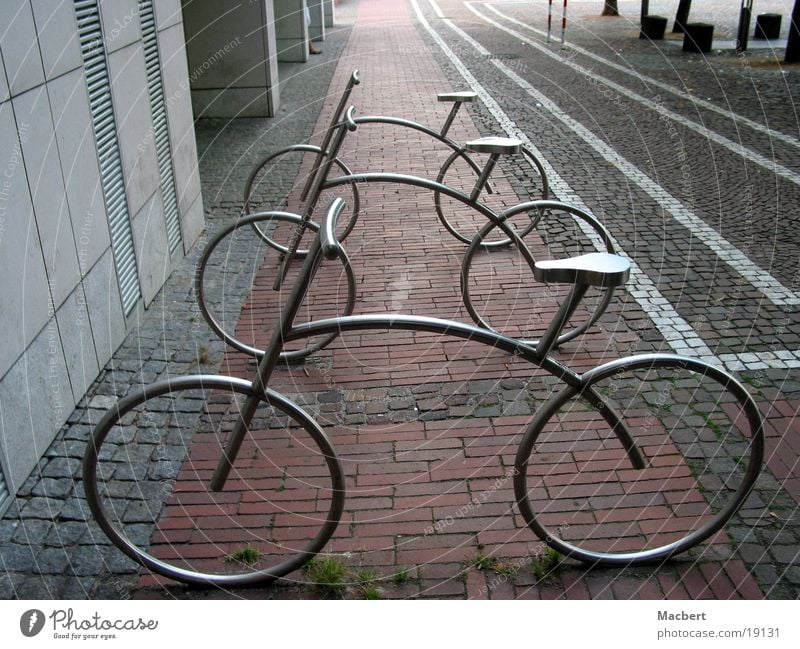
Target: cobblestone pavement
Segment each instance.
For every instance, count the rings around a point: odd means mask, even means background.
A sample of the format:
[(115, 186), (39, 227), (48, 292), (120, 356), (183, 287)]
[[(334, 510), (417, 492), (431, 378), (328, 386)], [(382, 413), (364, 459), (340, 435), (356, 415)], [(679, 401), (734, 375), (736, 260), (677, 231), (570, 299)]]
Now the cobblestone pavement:
[[(0, 597), (214, 597), (657, 598), (795, 598), (800, 584), (797, 519), (800, 500), (798, 354), (797, 123), (791, 101), (797, 86), (795, 70), (785, 73), (764, 54), (684, 55), (674, 44), (641, 42), (627, 18), (600, 20), (589, 3), (570, 3), (572, 17), (566, 50), (542, 39), (543, 14), (531, 15), (528, 3), (345, 2), (338, 6), (341, 27), (326, 40), (319, 65), (294, 66), (298, 74), (282, 87), (283, 111), (277, 119), (199, 124), (198, 145), (209, 232), (240, 214), (243, 184), (254, 159), (323, 128), (349, 73), (359, 67), (365, 80), (352, 95), (359, 114), (386, 113), (440, 124), (447, 109), (433, 100), (436, 92), (469, 87), (487, 93), (453, 127), (456, 142), (480, 135), (521, 134), (544, 158), (553, 195), (596, 213), (639, 270), (590, 333), (560, 348), (557, 358), (571, 367), (586, 369), (621, 354), (672, 350), (725, 364), (754, 392), (767, 418), (766, 471), (739, 515), (707, 545), (664, 565), (623, 569), (587, 568), (549, 556), (515, 511), (508, 473), (521, 432), (553, 387), (543, 375), (483, 347), (411, 334), (367, 334), (338, 340), (302, 365), (280, 366), (270, 385), (291, 397), (326, 427), (346, 465), (348, 499), (341, 525), (325, 552), (331, 566), (343, 566), (345, 589), (319, 588), (320, 575), (299, 570), (283, 585), (248, 590), (188, 589), (137, 571), (87, 518), (78, 477), (86, 436), (113, 398), (158, 378), (212, 370), (244, 378), (253, 372), (250, 358), (222, 349), (196, 311), (190, 277), (203, 243), (188, 257), (73, 416), (0, 524), (3, 572)], [(384, 185), (363, 188), (362, 218), (347, 243), (359, 284), (357, 312), (398, 311), (468, 320), (453, 282), (462, 250), (432, 219), (429, 196)], [(196, 429), (196, 412), (176, 408), (183, 422), (166, 406), (145, 425), (124, 432), (111, 456), (129, 489), (123, 496), (132, 527), (154, 518), (137, 515), (161, 507), (163, 481), (186, 482), (181, 471), (207, 447), (202, 425), (190, 448), (181, 431)], [(275, 270), (254, 237), (243, 237), (235, 251), (212, 263), (223, 278), (210, 298), (240, 338), (262, 345), (282, 296), (259, 289)], [(357, 170), (394, 170), (434, 175), (446, 155), (425, 138), (363, 125), (348, 141), (343, 157)], [(513, 288), (508, 302), (480, 302), (491, 322), (518, 336), (538, 324), (525, 301), (547, 316), (554, 301)], [(280, 494), (249, 502), (250, 512), (280, 530), (269, 497), (301, 506), (308, 497), (279, 474)], [(509, 167), (494, 200), (511, 205), (539, 179), (524, 167)], [(185, 543), (201, 552), (205, 546), (177, 533), (189, 509), (157, 515), (159, 530), (178, 530), (152, 542)], [(556, 255), (590, 248), (575, 242), (576, 232), (568, 228), (547, 232), (546, 245)], [(335, 272), (310, 301), (309, 317), (324, 313), (325, 288), (338, 286)], [(520, 261), (498, 255), (494, 271), (512, 279)], [(595, 509), (612, 496), (596, 489), (567, 496), (591, 499)], [(670, 3), (651, 3), (651, 10), (671, 14)], [(498, 321), (512, 306), (522, 319)], [(622, 1), (622, 12), (635, 17), (639, 8)], [(295, 520), (292, 534), (302, 539), (304, 530)], [(720, 25), (736, 23), (720, 10)], [(153, 423), (165, 433), (148, 438)], [(136, 459), (126, 449), (136, 440)]]
[[(323, 53), (306, 64), (281, 64), (281, 108), (274, 119), (204, 120), (196, 125), (207, 229), (202, 237), (183, 260), (76, 409), (31, 476), (17, 493), (16, 501), (0, 521), (0, 598), (36, 599), (127, 598), (137, 578), (137, 568), (112, 546), (90, 517), (83, 495), (80, 464), (89, 434), (106, 409), (118, 398), (151, 382), (191, 373), (214, 372), (223, 358), (223, 344), (211, 334), (198, 309), (193, 288), (195, 267), (209, 234), (242, 213), (244, 183), (253, 165), (268, 151), (309, 139), (312, 135), (336, 63), (350, 31), (347, 22), (328, 33)], [(228, 303), (244, 299), (249, 290), (248, 275), (241, 274), (240, 286), (226, 285)], [(159, 449), (159, 471), (167, 471), (175, 451), (167, 444)], [(127, 461), (131, 480), (147, 472), (146, 456), (138, 462)], [(247, 268), (247, 254), (258, 257), (258, 247), (242, 248), (239, 265)]]

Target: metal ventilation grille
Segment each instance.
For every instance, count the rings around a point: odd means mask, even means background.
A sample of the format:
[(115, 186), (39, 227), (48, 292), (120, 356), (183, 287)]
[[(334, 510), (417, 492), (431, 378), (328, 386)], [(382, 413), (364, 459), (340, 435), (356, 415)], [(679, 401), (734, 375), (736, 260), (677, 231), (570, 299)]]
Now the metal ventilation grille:
[(75, 0), (74, 4), (77, 18), (79, 38), (89, 96), (89, 100), (100, 168), (101, 183), (109, 222), (112, 248), (124, 312), (128, 314), (137, 302), (141, 294), (131, 225), (111, 96), (109, 75), (97, 0)]
[(165, 101), (157, 39), (154, 11), (152, 0), (139, 0), (139, 13), (144, 49), (147, 80), (153, 123), (153, 135), (156, 149), (169, 246), (171, 253), (182, 242), (178, 206), (172, 162), (172, 154), (170, 145)]
[(6, 501), (10, 494), (9, 493), (3, 472), (0, 466), (0, 512), (2, 512), (3, 507)]

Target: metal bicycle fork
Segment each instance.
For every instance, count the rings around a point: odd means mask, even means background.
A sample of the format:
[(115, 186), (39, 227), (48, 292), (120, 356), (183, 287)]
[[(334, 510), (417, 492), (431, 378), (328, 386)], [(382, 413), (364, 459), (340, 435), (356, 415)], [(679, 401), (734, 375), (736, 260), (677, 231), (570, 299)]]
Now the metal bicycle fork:
[[(315, 236), (307, 255), (300, 273), (281, 312), (279, 322), (259, 364), (252, 382), (253, 393), (245, 399), (238, 418), (225, 447), (223, 454), (212, 477), (210, 485), (213, 491), (222, 491), (235, 459), (247, 433), (251, 422), (262, 400), (261, 396), (264, 392), (278, 362), (285, 339), (291, 329), (298, 312), (316, 272), (322, 261), (322, 247), (320, 236)], [(337, 197), (329, 208), (330, 214), (325, 217), (325, 223), (335, 222), (336, 218), (344, 207), (344, 201)], [(344, 255), (344, 263), (350, 263)]]

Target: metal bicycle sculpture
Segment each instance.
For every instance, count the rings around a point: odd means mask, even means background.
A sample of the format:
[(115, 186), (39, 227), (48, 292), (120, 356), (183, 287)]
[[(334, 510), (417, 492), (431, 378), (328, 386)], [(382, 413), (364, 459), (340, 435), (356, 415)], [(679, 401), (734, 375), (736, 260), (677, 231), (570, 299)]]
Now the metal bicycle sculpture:
[[(329, 177), (334, 166), (343, 167), (336, 158), (349, 131), (356, 131), (360, 120), (354, 116), (354, 108), (350, 106), (345, 113), (343, 120), (332, 127), (321, 165), (314, 173), (305, 212), (302, 216), (279, 210), (250, 214), (221, 230), (209, 241), (199, 262), (195, 280), (195, 289), (202, 314), (213, 331), (235, 349), (259, 358), (263, 356), (264, 350), (243, 341), (225, 329), (224, 323), (214, 315), (207, 298), (206, 280), (209, 261), (218, 249), (225, 249), (225, 242), (240, 229), (254, 227), (260, 232), (273, 232), (286, 223), (293, 228), (289, 244), (285, 246), (266, 235), (264, 241), (281, 255), (272, 290), (279, 290), (293, 259), (305, 257), (307, 251), (298, 247), (306, 229), (316, 230), (317, 226), (310, 218), (322, 188), (357, 187), (369, 184), (389, 183), (417, 187), (454, 200), (481, 216), (486, 224), (470, 239), (464, 238), (469, 244), (463, 258), (460, 279), (461, 297), (474, 323), (491, 330), (491, 324), (475, 305), (470, 287), (476, 253), (485, 250), (490, 237), (498, 230), (505, 236), (499, 243), (511, 242), (533, 278), (535, 258), (523, 237), (535, 228), (563, 228), (566, 217), (578, 224), (588, 247), (602, 245), (608, 253), (614, 253), (612, 241), (604, 226), (590, 213), (568, 204), (549, 200), (527, 201), (497, 213), (479, 200), (499, 157), (522, 151), (522, 143), (516, 139), (489, 137), (472, 141), (462, 150), (489, 153), (489, 158), (484, 168), (478, 173), (474, 188), (466, 193), (437, 181), (412, 175), (392, 173), (349, 173), (333, 178)], [(587, 316), (579, 318), (563, 331), (556, 342), (562, 344), (585, 332), (604, 312), (612, 298), (614, 286), (600, 287)], [(281, 359), (297, 361), (324, 347), (336, 337), (334, 333), (298, 349), (284, 352)], [(341, 315), (351, 315), (356, 301), (356, 281), (349, 264), (343, 264), (347, 282), (347, 295)], [(528, 225), (518, 232), (509, 221), (518, 215), (527, 216)], [(340, 236), (343, 240), (351, 230), (354, 222), (352, 217)], [(537, 340), (525, 340), (532, 345)]]
[[(481, 327), (441, 319), (390, 314), (347, 316), (293, 326), (298, 309), (324, 260), (348, 261), (336, 234), (336, 220), (345, 205), (337, 198), (326, 213), (252, 381), (204, 374), (158, 382), (123, 398), (97, 424), (84, 457), (83, 476), (89, 506), (100, 527), (124, 554), (157, 574), (191, 584), (226, 586), (250, 585), (286, 577), (312, 559), (334, 535), (345, 511), (346, 476), (356, 470), (338, 457), (331, 437), (296, 403), (268, 387), (285, 342), (312, 336), (384, 331), (429, 332), (482, 345), (513, 355), (516, 361), (544, 371), (557, 386), (524, 431), (515, 454), (512, 473), (514, 500), (526, 524), (542, 541), (564, 555), (594, 565), (624, 566), (663, 561), (714, 537), (745, 501), (761, 469), (764, 446), (763, 420), (752, 397), (730, 374), (698, 360), (663, 353), (619, 358), (579, 375), (549, 355), (562, 327), (590, 285), (621, 286), (628, 278), (630, 263), (617, 255), (595, 253), (574, 258), (538, 262), (534, 269), (540, 281), (570, 284), (570, 293), (535, 347)], [(124, 481), (131, 469), (124, 459), (143, 455), (136, 437), (154, 428), (164, 436), (177, 433), (169, 426), (200, 403), (200, 421), (185, 423), (188, 433), (172, 479), (157, 471), (146, 471), (133, 487)], [(166, 399), (169, 416), (159, 419), (141, 406), (163, 411)], [(162, 459), (149, 457), (157, 468)]]
[[(351, 75), (340, 98), (320, 146), (304, 144), (292, 145), (269, 155), (255, 165), (245, 185), (244, 198), (244, 215), (260, 212), (254, 204), (254, 195), (258, 186), (263, 182), (270, 187), (275, 164), (281, 159), (313, 153), (313, 161), (304, 179), (298, 196), (303, 208), (297, 210), (307, 220), (311, 219), (325, 187), (327, 176), (323, 171), (326, 159), (331, 160), (328, 170), (334, 166), (345, 176), (352, 176), (353, 172), (339, 157), (339, 151), (331, 149), (338, 127), (342, 120), (353, 88), (361, 82), (357, 69)], [(441, 184), (456, 186), (446, 179), (457, 161), (463, 161), (476, 179), (471, 198), (476, 202), (482, 190), (493, 194), (489, 178), (498, 159), (494, 155), (482, 169), (473, 159), (469, 153), (481, 153), (481, 148), (460, 145), (447, 136), (462, 105), (473, 102), (478, 94), (469, 90), (437, 94), (437, 101), (453, 104), (441, 128), (437, 130), (415, 121), (389, 116), (362, 116), (353, 118), (356, 125), (381, 125), (413, 130), (424, 134), (444, 145), (452, 151), (439, 170), (436, 181)], [(536, 192), (536, 198), (546, 200), (549, 195), (549, 186), (544, 167), (535, 155), (520, 142), (513, 150), (505, 150), (504, 154), (520, 154), (527, 160), (537, 176), (536, 187), (526, 186), (526, 190)], [(471, 243), (475, 233), (464, 233), (446, 215), (441, 192), (434, 188), (434, 203), (437, 215), (444, 226), (455, 238), (466, 244)], [(354, 227), (360, 213), (361, 198), (357, 182), (348, 183), (351, 194), (347, 201), (351, 207), (350, 217), (340, 236), (344, 241)], [(252, 227), (266, 243), (280, 252), (287, 252), (287, 246), (273, 239), (272, 233), (255, 222)], [(510, 238), (489, 241), (484, 239), (482, 246), (486, 248), (501, 247), (512, 243)], [(535, 228), (536, 223), (532, 221), (518, 234), (523, 238)], [(296, 245), (293, 254), (302, 258), (307, 251), (298, 249)], [(297, 161), (292, 167), (291, 176), (303, 165)]]

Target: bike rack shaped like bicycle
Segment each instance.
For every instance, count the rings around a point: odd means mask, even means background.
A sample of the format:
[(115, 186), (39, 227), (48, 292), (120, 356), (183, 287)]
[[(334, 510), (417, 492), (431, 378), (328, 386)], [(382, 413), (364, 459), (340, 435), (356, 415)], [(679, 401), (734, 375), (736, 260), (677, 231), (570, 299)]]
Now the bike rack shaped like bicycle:
[[(462, 147), (447, 135), (462, 105), (474, 102), (478, 95), (471, 91), (438, 93), (437, 101), (453, 104), (441, 128), (437, 130), (415, 121), (391, 116), (370, 115), (353, 118), (357, 126), (378, 125), (397, 127), (422, 133), (441, 143), (452, 151), (439, 170), (436, 180), (439, 184), (455, 186), (447, 181), (447, 176), (457, 161), (463, 160), (476, 179), (469, 196), (474, 203), (483, 191), (494, 193), (489, 177), (501, 155), (519, 154), (526, 158), (538, 178), (532, 198), (546, 200), (549, 196), (549, 185), (544, 167), (538, 158), (517, 139), (492, 137), (480, 138)], [(310, 220), (320, 200), (330, 170), (335, 166), (346, 177), (354, 174), (339, 157), (339, 147), (331, 148), (338, 128), (344, 118), (346, 108), (354, 86), (361, 84), (358, 69), (351, 74), (319, 146), (304, 144), (292, 145), (269, 155), (255, 165), (245, 185), (244, 200), (244, 214), (249, 215), (263, 210), (255, 209), (254, 200), (255, 189), (263, 182), (271, 188), (269, 178), (277, 162), (287, 156), (314, 154), (313, 161), (299, 193), (299, 200), (304, 206), (300, 211), (305, 220)], [(458, 224), (447, 218), (442, 192), (434, 188), (434, 206), (440, 221), (449, 232), (462, 243), (469, 244), (475, 234), (461, 232)], [(340, 237), (343, 242), (354, 227), (360, 214), (361, 198), (358, 185), (353, 183), (348, 201), (351, 207), (350, 217)], [(279, 250), (287, 247), (272, 239), (272, 233), (255, 223), (251, 226), (267, 244)], [(513, 243), (509, 238), (482, 242), (484, 248), (503, 247)], [(473, 153), (486, 153), (491, 156), (482, 169), (472, 158)], [(519, 234), (522, 238), (534, 228), (534, 223)], [(303, 257), (307, 251), (294, 249), (293, 254)], [(303, 165), (299, 162), (291, 166), (299, 170)]]
[[(319, 227), (309, 216), (322, 189), (388, 183), (421, 188), (440, 196), (446, 196), (476, 212), (486, 223), (471, 239), (462, 238), (469, 243), (463, 259), (460, 280), (461, 295), (468, 313), (475, 323), (490, 330), (491, 325), (473, 301), (470, 284), (477, 252), (485, 251), (487, 241), (495, 230), (500, 230), (507, 241), (513, 243), (533, 278), (535, 258), (523, 238), (534, 229), (564, 228), (567, 220), (586, 238), (585, 247), (592, 248), (599, 244), (609, 253), (615, 253), (612, 240), (604, 226), (591, 214), (574, 206), (557, 201), (543, 200), (524, 202), (497, 213), (478, 199), (500, 155), (516, 154), (523, 148), (520, 141), (507, 138), (484, 138), (468, 143), (466, 149), (491, 154), (470, 195), (436, 181), (413, 175), (380, 172), (353, 174), (328, 178), (348, 132), (359, 128), (359, 119), (354, 116), (354, 108), (350, 106), (341, 122), (331, 129), (331, 139), (328, 146), (329, 155), (322, 157), (322, 165), (315, 173), (308, 210), (302, 216), (280, 211), (273, 211), (250, 214), (222, 229), (209, 241), (199, 261), (195, 281), (195, 290), (202, 315), (213, 331), (230, 346), (249, 355), (261, 357), (265, 352), (254, 345), (248, 344), (226, 330), (223, 322), (215, 316), (207, 298), (206, 281), (209, 262), (217, 250), (225, 251), (225, 244), (239, 229), (253, 227), (262, 232), (272, 232), (285, 223), (294, 227), (288, 246), (281, 245), (270, 237), (263, 238), (269, 247), (281, 255), (273, 287), (274, 291), (279, 291), (293, 259), (306, 256), (308, 251), (298, 249), (307, 228), (314, 231)], [(613, 297), (614, 286), (598, 287), (589, 315), (574, 322), (560, 334), (556, 344), (562, 344), (584, 333), (604, 312)], [(298, 361), (323, 348), (334, 339), (336, 335), (329, 335), (300, 349), (283, 352), (283, 360)], [(347, 281), (347, 296), (341, 315), (351, 315), (356, 302), (356, 282), (351, 266), (342, 259)], [(519, 215), (528, 216), (528, 225), (519, 233), (510, 221)], [(351, 232), (354, 222), (352, 218), (339, 236), (342, 241)], [(528, 344), (535, 345), (537, 340), (527, 340)]]
[(376, 331), (428, 332), (488, 346), (549, 374), (540, 380), (562, 384), (537, 411), (521, 437), (508, 480), (513, 482), (514, 500), (528, 527), (546, 544), (565, 555), (592, 565), (624, 566), (661, 562), (714, 537), (744, 503), (760, 471), (764, 448), (763, 423), (758, 408), (746, 389), (728, 373), (698, 360), (665, 353), (619, 358), (579, 375), (549, 355), (561, 327), (590, 285), (623, 285), (631, 265), (622, 257), (605, 253), (538, 262), (534, 268), (539, 281), (566, 283), (573, 288), (535, 347), (480, 327), (442, 319), (390, 314), (349, 316), (293, 325), (299, 306), (323, 260), (347, 259), (336, 233), (336, 220), (345, 205), (336, 199), (327, 211), (252, 381), (211, 375), (186, 376), (152, 384), (119, 400), (102, 418), (94, 430), (83, 461), (83, 477), (88, 503), (99, 526), (124, 554), (158, 575), (192, 584), (227, 586), (252, 585), (290, 576), (322, 550), (333, 537), (345, 511), (346, 476), (355, 466), (337, 456), (333, 437), (299, 406), (268, 386), (285, 342), (311, 336)]

